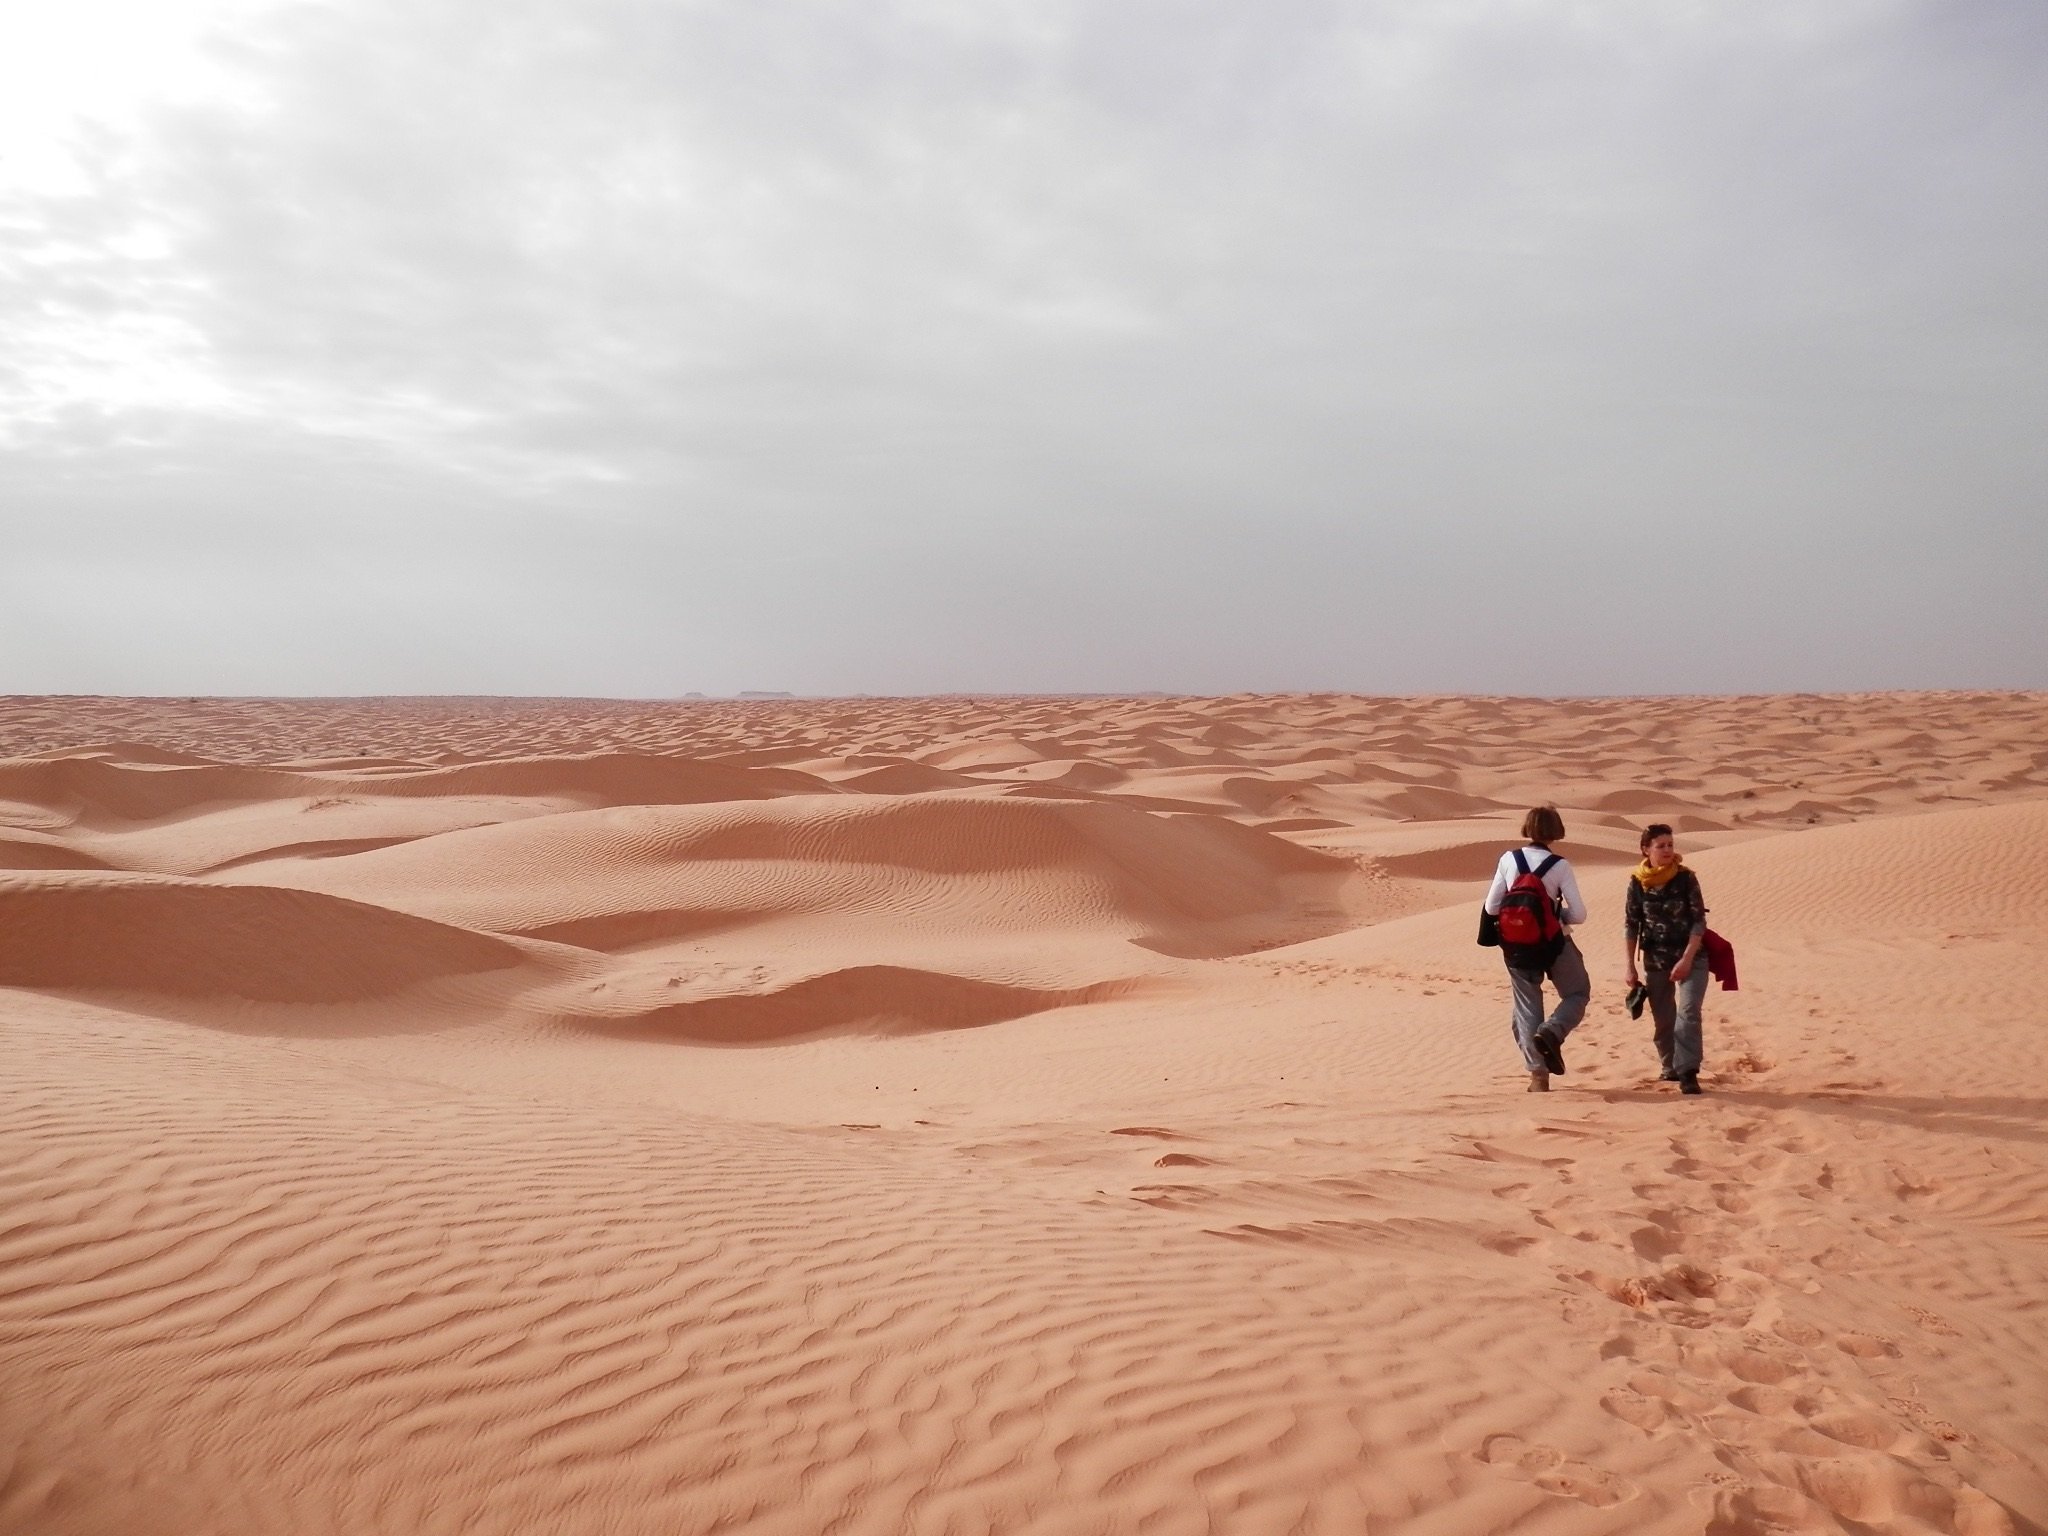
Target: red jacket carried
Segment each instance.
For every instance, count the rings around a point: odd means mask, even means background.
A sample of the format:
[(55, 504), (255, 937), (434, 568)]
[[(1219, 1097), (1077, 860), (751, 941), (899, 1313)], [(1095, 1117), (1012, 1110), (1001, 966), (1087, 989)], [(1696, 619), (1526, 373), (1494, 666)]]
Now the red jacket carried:
[(1724, 990), (1739, 990), (1735, 951), (1731, 942), (1709, 927), (1704, 936), (1704, 948), (1710, 976), (1718, 980)]

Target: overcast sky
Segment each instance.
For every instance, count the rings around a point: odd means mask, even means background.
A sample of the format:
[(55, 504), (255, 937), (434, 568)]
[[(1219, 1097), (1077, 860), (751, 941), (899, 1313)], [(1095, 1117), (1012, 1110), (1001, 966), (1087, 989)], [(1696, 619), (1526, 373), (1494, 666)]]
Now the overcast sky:
[(189, 693), (1288, 690), (1611, 693), (2048, 685), (2048, 7), (2035, 0), (1399, 0), (845, 0), (0, 0), (0, 691)]

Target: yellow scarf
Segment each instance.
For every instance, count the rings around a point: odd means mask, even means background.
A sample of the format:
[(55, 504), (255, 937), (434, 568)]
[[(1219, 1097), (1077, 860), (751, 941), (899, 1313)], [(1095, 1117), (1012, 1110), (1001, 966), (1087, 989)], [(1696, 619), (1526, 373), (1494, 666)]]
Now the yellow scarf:
[(1671, 865), (1662, 869), (1653, 868), (1646, 860), (1638, 865), (1632, 877), (1646, 889), (1657, 889), (1668, 883), (1683, 868), (1682, 855), (1676, 857)]

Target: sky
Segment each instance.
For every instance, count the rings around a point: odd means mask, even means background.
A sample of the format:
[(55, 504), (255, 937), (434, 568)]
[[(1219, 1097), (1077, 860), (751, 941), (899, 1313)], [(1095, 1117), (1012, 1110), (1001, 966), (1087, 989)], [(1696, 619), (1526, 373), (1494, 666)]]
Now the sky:
[(1220, 692), (1615, 694), (2048, 686), (2048, 9), (2034, 0), (843, 0), (0, 0), (0, 692), (142, 694)]

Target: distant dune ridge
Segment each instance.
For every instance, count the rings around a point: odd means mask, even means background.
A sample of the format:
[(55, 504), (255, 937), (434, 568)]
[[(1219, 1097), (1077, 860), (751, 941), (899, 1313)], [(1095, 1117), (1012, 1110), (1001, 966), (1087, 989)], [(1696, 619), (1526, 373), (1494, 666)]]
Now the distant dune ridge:
[[(2048, 695), (1953, 693), (1645, 700), (1278, 697), (600, 701), (0, 698), (0, 1536), (952, 1533), (1888, 1533), (2025, 1536), (2048, 1517)], [(1522, 1094), (1498, 958), (1472, 945), (1475, 901), (1525, 807), (1558, 802), (1587, 899), (1594, 1005), (1548, 1098)], [(1621, 1004), (1619, 915), (1641, 823), (1670, 820), (1742, 962), (1742, 990), (1708, 994), (1706, 1095), (1678, 1100)]]

